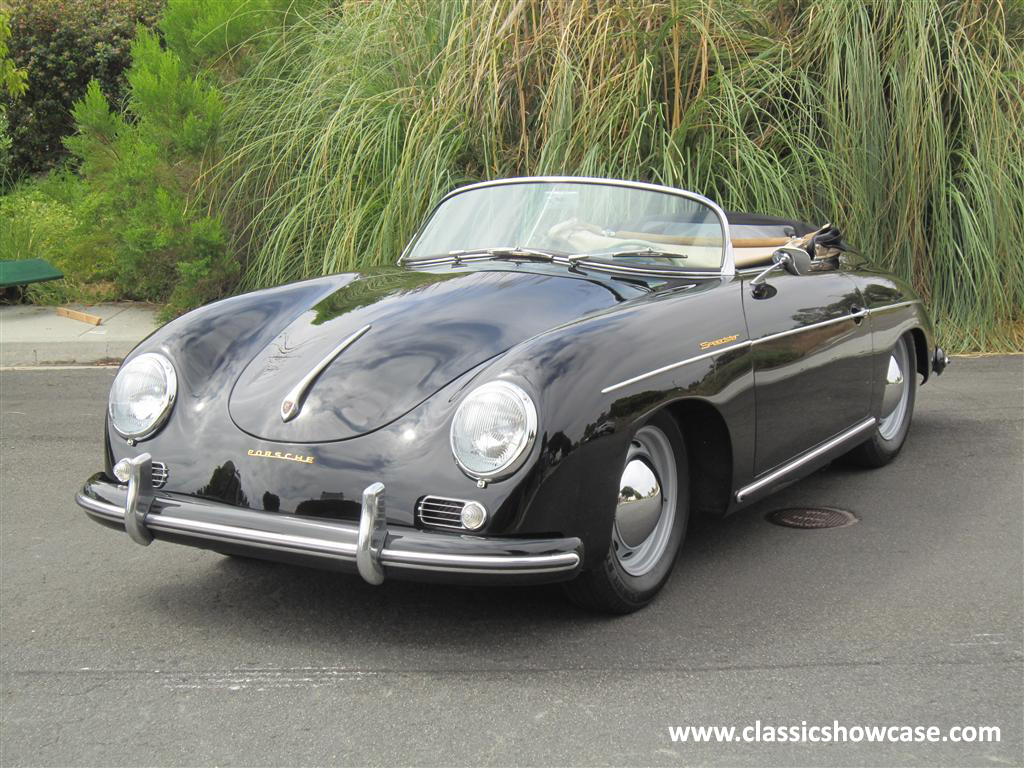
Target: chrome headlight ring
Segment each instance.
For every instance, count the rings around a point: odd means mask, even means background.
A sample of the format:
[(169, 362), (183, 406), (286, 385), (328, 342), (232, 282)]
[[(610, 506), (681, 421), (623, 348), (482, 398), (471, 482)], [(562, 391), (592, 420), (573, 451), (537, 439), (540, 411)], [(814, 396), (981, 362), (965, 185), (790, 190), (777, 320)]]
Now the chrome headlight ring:
[[(108, 397), (108, 415), (112, 426), (119, 435), (131, 441), (146, 439), (154, 434), (164, 425), (176, 401), (177, 383), (176, 372), (172, 364), (164, 355), (157, 353), (144, 353), (132, 359), (118, 371)], [(133, 405), (138, 403), (142, 396), (148, 398), (148, 412), (141, 415), (130, 412)], [(133, 420), (132, 424), (125, 423), (126, 419)]]
[(510, 476), (522, 466), (529, 454), (537, 435), (538, 418), (536, 405), (527, 392), (518, 385), (502, 380), (487, 382), (476, 388), (465, 397), (456, 410), (450, 429), (450, 444), (453, 456), (460, 469), (470, 477), (479, 480), (497, 480)]

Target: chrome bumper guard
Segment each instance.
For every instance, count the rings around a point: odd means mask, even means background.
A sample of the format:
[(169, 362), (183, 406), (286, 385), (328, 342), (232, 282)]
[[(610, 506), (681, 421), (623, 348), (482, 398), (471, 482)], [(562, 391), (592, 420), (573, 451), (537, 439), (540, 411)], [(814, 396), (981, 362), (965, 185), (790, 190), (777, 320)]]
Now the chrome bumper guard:
[(553, 581), (571, 577), (581, 564), (582, 545), (578, 539), (503, 539), (423, 531), (403, 526), (388, 528), (385, 513), (385, 486), (377, 481), (364, 489), (359, 524), (250, 510), (190, 496), (155, 492), (152, 486), (150, 455), (143, 454), (131, 460), (128, 485), (119, 485), (96, 475), (76, 496), (76, 501), (92, 518), (109, 525), (122, 526), (133, 541), (146, 546), (155, 538), (190, 539), (219, 543), (273, 559), (277, 553), (318, 561), (312, 564), (353, 566), (369, 584), (381, 584), (387, 575), (414, 575), (418, 572), (431, 572), (441, 577), (496, 577), (495, 581)]

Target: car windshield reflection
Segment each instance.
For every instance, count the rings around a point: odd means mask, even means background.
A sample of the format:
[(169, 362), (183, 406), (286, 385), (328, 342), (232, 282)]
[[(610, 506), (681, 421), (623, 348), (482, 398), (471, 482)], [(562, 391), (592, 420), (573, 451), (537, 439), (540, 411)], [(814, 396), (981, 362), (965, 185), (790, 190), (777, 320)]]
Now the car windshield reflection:
[(559, 256), (575, 261), (626, 262), (633, 266), (646, 265), (690, 271), (721, 272), (725, 253), (725, 233), (717, 213), (709, 204), (681, 193), (625, 183), (564, 180), (526, 179), (467, 188), (448, 197), (436, 209), (403, 259), (414, 262), (445, 257), (459, 258), (471, 256), (529, 260), (550, 260)]

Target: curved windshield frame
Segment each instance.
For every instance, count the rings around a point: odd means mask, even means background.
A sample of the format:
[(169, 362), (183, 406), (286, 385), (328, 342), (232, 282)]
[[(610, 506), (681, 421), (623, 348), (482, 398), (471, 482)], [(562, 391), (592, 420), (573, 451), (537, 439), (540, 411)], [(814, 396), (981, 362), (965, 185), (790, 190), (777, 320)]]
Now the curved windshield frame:
[(734, 261), (725, 212), (713, 202), (695, 193), (639, 182), (573, 177), (529, 177), (491, 181), (460, 188), (446, 195), (405, 250), (399, 263), (431, 261), (476, 256), (487, 258), (489, 250), (506, 257), (550, 258), (556, 261), (573, 261), (626, 271), (648, 271), (661, 273), (734, 274)]

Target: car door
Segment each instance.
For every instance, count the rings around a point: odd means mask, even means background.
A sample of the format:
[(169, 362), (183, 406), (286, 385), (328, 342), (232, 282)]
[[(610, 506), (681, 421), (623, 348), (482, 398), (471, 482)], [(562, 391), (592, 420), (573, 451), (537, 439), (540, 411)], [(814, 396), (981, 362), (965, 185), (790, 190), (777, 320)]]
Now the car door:
[(756, 406), (755, 475), (764, 474), (862, 420), (870, 413), (872, 346), (869, 321), (862, 298), (853, 279), (838, 271), (819, 271), (797, 276), (779, 270), (768, 275), (763, 290), (751, 290), (752, 271), (744, 280), (743, 301), (751, 344)]

